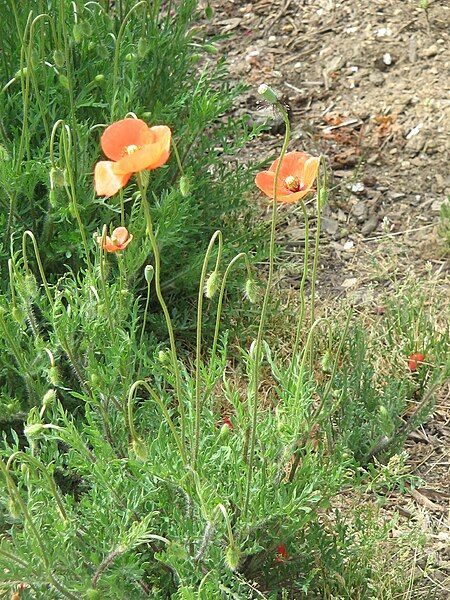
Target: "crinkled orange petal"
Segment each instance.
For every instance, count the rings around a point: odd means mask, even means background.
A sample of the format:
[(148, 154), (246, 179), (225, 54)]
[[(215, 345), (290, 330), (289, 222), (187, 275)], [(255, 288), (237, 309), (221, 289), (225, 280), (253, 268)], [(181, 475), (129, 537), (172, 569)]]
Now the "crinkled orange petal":
[(94, 182), (96, 194), (99, 196), (110, 197), (117, 193), (122, 188), (127, 184), (130, 178), (131, 174), (116, 174), (113, 170), (114, 163), (110, 161), (100, 161), (95, 165), (94, 176)]
[(127, 240), (129, 236), (128, 230), (124, 227), (121, 226), (113, 230), (112, 235), (112, 237), (116, 239), (119, 245), (124, 244)]
[(145, 122), (139, 119), (127, 118), (118, 121), (112, 124), (106, 129), (101, 137), (101, 146), (106, 156), (112, 160), (117, 161), (123, 157), (126, 152), (126, 148), (131, 145), (140, 146), (154, 141), (149, 133), (149, 128)]
[(148, 144), (141, 147), (131, 154), (125, 156), (119, 160), (114, 165), (114, 172), (119, 175), (138, 172), (147, 169), (154, 169), (162, 165), (168, 160), (171, 136), (171, 129), (165, 126), (160, 126), (151, 128), (151, 133), (155, 136), (156, 140), (154, 143)]
[[(304, 166), (309, 157), (309, 155), (303, 152), (293, 151), (285, 154), (282, 161), (280, 171), (280, 178), (283, 179), (290, 175), (303, 179)], [(276, 159), (269, 168), (269, 170), (275, 172), (280, 159)]]
[(315, 180), (317, 176), (318, 171), (320, 162), (320, 157), (309, 157), (304, 165), (304, 171), (302, 181), (304, 186), (308, 189), (312, 187)]
[[(275, 173), (271, 171), (264, 171), (257, 174), (255, 179), (255, 183), (260, 190), (270, 198), (274, 198), (275, 178)], [(277, 196), (289, 194), (289, 190), (282, 185), (282, 181), (279, 177), (277, 188)]]

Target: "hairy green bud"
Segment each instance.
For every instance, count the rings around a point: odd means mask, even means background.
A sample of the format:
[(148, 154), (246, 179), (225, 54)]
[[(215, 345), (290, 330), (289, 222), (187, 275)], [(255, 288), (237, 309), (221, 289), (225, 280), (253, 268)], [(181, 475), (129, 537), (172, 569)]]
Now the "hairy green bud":
[(50, 170), (50, 182), (51, 188), (63, 188), (66, 184), (66, 171), (58, 167), (52, 167)]
[(149, 284), (152, 282), (154, 275), (154, 267), (151, 265), (146, 265), (145, 269), (144, 270), (144, 276), (147, 283)]
[(278, 104), (279, 101), (277, 96), (273, 89), (266, 84), (261, 84), (258, 89), (258, 93), (268, 102), (272, 104)]
[(137, 53), (138, 57), (142, 59), (145, 58), (148, 52), (148, 46), (147, 39), (143, 37), (141, 37), (138, 42), (137, 47)]
[(28, 68), (27, 67), (23, 67), (23, 68), (17, 71), (14, 76), (15, 79), (19, 79), (22, 77), (23, 77), (27, 76), (28, 72)]
[(83, 28), (80, 23), (75, 23), (72, 31), (74, 40), (76, 44), (78, 44), (82, 41), (83, 35)]
[(18, 519), (20, 516), (20, 506), (16, 500), (12, 497), (11, 496), (8, 500), (8, 510), (11, 515), (14, 519)]
[(67, 77), (63, 74), (60, 74), (58, 79), (61, 85), (64, 89), (69, 90), (70, 88), (69, 81)]
[(248, 300), (252, 303), (255, 303), (257, 298), (257, 288), (255, 280), (252, 278), (248, 278), (245, 284), (245, 295)]
[(87, 20), (84, 20), (79, 24), (83, 35), (87, 36), (85, 37), (90, 37), (92, 34), (92, 27), (91, 23)]
[(53, 389), (49, 389), (44, 396), (42, 402), (43, 406), (47, 407), (53, 405), (56, 399), (56, 391)]
[(86, 600), (100, 600), (101, 596), (99, 591), (93, 588), (88, 588), (90, 589), (87, 589), (84, 596)]
[(36, 279), (32, 273), (27, 273), (23, 280), (23, 289), (24, 293), (28, 298), (33, 299), (38, 295), (38, 288)]
[(94, 77), (94, 81), (98, 83), (103, 83), (105, 81), (105, 77), (104, 74), (100, 73)]
[(128, 62), (131, 62), (135, 60), (137, 56), (135, 53), (129, 53), (125, 55), (124, 60)]
[(64, 66), (65, 62), (65, 58), (64, 54), (61, 50), (57, 49), (55, 49), (53, 53), (53, 60), (55, 64), (58, 68), (62, 68)]
[(54, 365), (49, 368), (48, 373), (48, 377), (52, 385), (57, 386), (59, 385), (59, 373), (58, 368)]
[(41, 434), (44, 430), (45, 428), (43, 424), (39, 423), (36, 423), (28, 425), (24, 428), (24, 433), (26, 437), (31, 438), (36, 437)]
[(225, 559), (226, 564), (230, 570), (234, 571), (238, 568), (240, 557), (240, 552), (236, 545), (232, 544), (227, 548)]
[(218, 289), (220, 280), (218, 272), (214, 270), (207, 279), (204, 292), (206, 297), (210, 299), (214, 296)]
[(144, 442), (138, 438), (137, 439), (133, 439), (132, 444), (132, 448), (133, 452), (137, 458), (143, 462), (145, 462), (148, 458), (148, 451), (146, 446)]
[(179, 183), (179, 187), (181, 194), (183, 197), (187, 197), (189, 195), (191, 188), (191, 183), (188, 177), (184, 175), (180, 178)]
[(143, 113), (142, 114), (141, 116), (143, 120), (150, 120), (152, 116), (152, 112), (151, 111), (147, 111)]
[(327, 350), (323, 356), (321, 360), (321, 367), (323, 372), (329, 374), (332, 372), (332, 358), (331, 354), (329, 350)]
[(169, 352), (164, 350), (160, 350), (158, 353), (158, 360), (161, 364), (165, 365), (169, 365), (170, 363), (170, 354)]

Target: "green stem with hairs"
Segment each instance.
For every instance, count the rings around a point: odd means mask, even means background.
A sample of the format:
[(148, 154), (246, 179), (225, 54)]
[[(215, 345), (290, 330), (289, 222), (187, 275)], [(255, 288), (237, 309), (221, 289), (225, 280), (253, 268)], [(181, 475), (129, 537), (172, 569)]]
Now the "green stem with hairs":
[(256, 433), (258, 409), (258, 399), (260, 368), (262, 355), (262, 346), (263, 336), (266, 320), (270, 294), (273, 281), (274, 271), (275, 245), (275, 240), (277, 217), (277, 189), (281, 164), (286, 153), (290, 138), (290, 125), (288, 116), (283, 106), (277, 102), (277, 107), (285, 123), (286, 128), (283, 145), (275, 172), (274, 181), (274, 193), (269, 252), (269, 270), (255, 347), (253, 377), (253, 385), (249, 397), (253, 399), (253, 407), (250, 402), (251, 412), (251, 426), (250, 441), (248, 459), (248, 467), (246, 488), (243, 512), (243, 519), (247, 517), (249, 507), (253, 474), (254, 459), (256, 440)]
[(220, 262), (222, 250), (222, 234), (220, 230), (214, 233), (209, 243), (203, 263), (199, 285), (197, 308), (196, 341), (195, 380), (195, 409), (194, 432), (193, 463), (194, 470), (196, 469), (200, 442), (201, 399), (200, 381), (201, 377), (201, 356), (202, 324), (203, 300), (206, 277), (209, 261), (217, 238), (218, 240), (218, 255), (216, 261), (215, 271), (216, 273)]
[(46, 294), (51, 306), (55, 304), (52, 296), (50, 290), (45, 274), (38, 246), (34, 234), (30, 230), (26, 230), (23, 234), (22, 239), (22, 250), (25, 270), (29, 273), (30, 272), (28, 262), (26, 247), (26, 238), (28, 237), (32, 240), (35, 256), (38, 266), (39, 271), (41, 278)]
[(171, 352), (172, 366), (175, 377), (175, 390), (180, 418), (181, 434), (181, 440), (183, 447), (183, 452), (186, 452), (185, 443), (186, 445), (186, 419), (182, 393), (181, 376), (178, 362), (178, 358), (173, 327), (169, 311), (161, 290), (161, 265), (160, 254), (157, 241), (153, 229), (153, 225), (145, 187), (142, 180), (141, 174), (137, 172), (136, 176), (147, 226), (146, 231), (150, 239), (155, 262), (154, 269), (155, 270), (154, 277), (156, 294), (163, 312), (169, 337)]

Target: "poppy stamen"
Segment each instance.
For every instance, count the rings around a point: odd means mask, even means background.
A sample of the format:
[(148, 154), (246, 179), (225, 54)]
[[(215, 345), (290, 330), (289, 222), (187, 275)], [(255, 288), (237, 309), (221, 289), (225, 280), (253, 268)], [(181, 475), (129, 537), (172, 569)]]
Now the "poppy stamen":
[(140, 147), (134, 144), (130, 144), (132, 145), (128, 145), (125, 149), (125, 153), (128, 155), (130, 155), (137, 151), (139, 148)]
[(289, 175), (289, 176), (285, 178), (284, 183), (285, 187), (289, 190), (293, 192), (297, 192), (303, 190), (305, 187), (299, 178), (295, 176), (291, 175)]

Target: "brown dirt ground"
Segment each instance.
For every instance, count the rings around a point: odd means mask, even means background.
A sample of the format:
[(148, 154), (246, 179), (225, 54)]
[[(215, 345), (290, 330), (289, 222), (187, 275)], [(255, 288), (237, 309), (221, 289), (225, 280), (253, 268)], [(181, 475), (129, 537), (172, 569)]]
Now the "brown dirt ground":
[[(272, 158), (281, 146), (281, 124), (261, 103), (256, 91), (261, 82), (273, 86), (290, 108), (293, 133), (290, 148), (325, 154), (332, 171), (332, 195), (323, 217), (323, 243), (317, 294), (324, 300), (345, 297), (362, 310), (374, 308), (378, 291), (389, 289), (389, 281), (404, 279), (412, 273), (426, 285), (431, 279), (444, 298), (449, 287), (449, 267), (438, 231), (440, 205), (450, 194), (449, 156), (450, 152), (450, 84), (450, 2), (430, 0), (428, 10), (420, 9), (420, 0), (254, 0), (212, 1), (215, 14), (209, 25), (211, 35), (227, 35), (219, 46), (227, 58), (231, 77), (251, 86), (236, 114), (248, 113), (256, 123), (269, 116), (273, 126), (243, 153), (242, 160), (261, 161)], [(432, 570), (425, 569), (425, 555), (414, 559), (419, 585), (429, 584), (433, 598), (450, 598), (450, 492), (449, 481), (450, 447), (450, 389), (443, 389), (432, 419), (407, 439), (408, 461), (414, 473), (422, 477), (425, 485), (407, 496), (391, 496), (390, 512), (397, 511), (403, 519), (415, 521), (428, 537), (426, 553), (435, 555)], [(296, 288), (304, 234), (300, 209), (280, 209), (279, 242), (283, 248), (277, 284), (287, 291)], [(264, 205), (263, 218), (268, 218)]]

